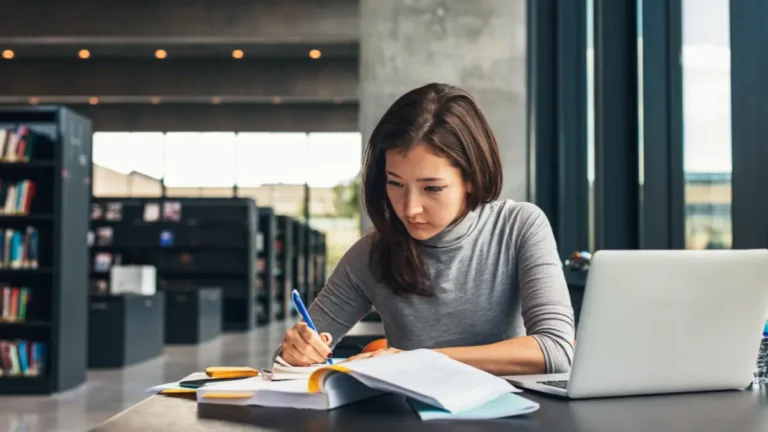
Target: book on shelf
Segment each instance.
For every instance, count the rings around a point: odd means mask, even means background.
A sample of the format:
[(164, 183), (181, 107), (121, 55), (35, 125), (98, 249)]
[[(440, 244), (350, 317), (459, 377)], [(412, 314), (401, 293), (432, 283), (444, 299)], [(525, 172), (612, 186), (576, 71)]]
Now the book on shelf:
[(32, 131), (26, 125), (21, 125), (16, 128), (8, 128), (0, 129), (0, 162), (11, 162), (24, 163), (31, 161), (34, 150), (40, 142), (46, 138)]
[(45, 353), (46, 355), (45, 343), (26, 340), (0, 340), (0, 377), (17, 377), (24, 376), (29, 377), (40, 376), (45, 373)]
[(25, 321), (27, 314), (28, 306), (30, 299), (30, 290), (26, 287), (13, 287), (7, 286), (0, 286), (0, 322), (21, 322)]
[(109, 252), (100, 252), (95, 254), (94, 258), (93, 267), (93, 272), (98, 273), (108, 273), (111, 269), (113, 265), (118, 265), (122, 263), (122, 258), (120, 254), (114, 255)]
[(96, 232), (96, 245), (103, 247), (111, 246), (113, 241), (114, 233), (114, 229), (111, 227), (99, 227)]
[(14, 179), (0, 178), (0, 215), (23, 215), (29, 213), (36, 188), (35, 182), (28, 180), (18, 180)]
[(167, 201), (163, 203), (163, 221), (179, 222), (181, 219), (182, 207), (181, 202), (177, 201)]
[(10, 228), (4, 229), (0, 229), (0, 269), (36, 269), (38, 266), (38, 242), (39, 238), (38, 229), (29, 225), (23, 232), (19, 230)]
[(160, 218), (161, 211), (160, 208), (160, 203), (156, 202), (147, 202), (144, 206), (143, 218), (144, 222), (157, 222)]

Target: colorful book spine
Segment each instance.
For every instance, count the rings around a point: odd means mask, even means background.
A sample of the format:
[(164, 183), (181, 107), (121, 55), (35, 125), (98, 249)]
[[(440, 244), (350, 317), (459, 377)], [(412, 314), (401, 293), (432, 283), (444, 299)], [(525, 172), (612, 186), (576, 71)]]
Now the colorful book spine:
[(0, 229), (0, 269), (34, 269), (38, 268), (38, 246), (39, 236), (37, 228), (29, 226), (23, 231), (10, 228), (4, 230)]
[(5, 376), (9, 377), (20, 376), (34, 377), (43, 375), (45, 372), (45, 345), (42, 341), (16, 340), (0, 340), (0, 377)]
[(23, 163), (28, 162), (33, 159), (34, 150), (44, 138), (24, 125), (21, 125), (16, 128), (10, 128), (0, 129), (0, 162)]
[(22, 287), (0, 286), (0, 322), (24, 322), (27, 318), (28, 305), (31, 299), (30, 289), (26, 287)]
[(32, 181), (28, 180), (0, 179), (0, 214), (13, 215), (24, 215), (29, 214), (36, 188), (36, 183)]

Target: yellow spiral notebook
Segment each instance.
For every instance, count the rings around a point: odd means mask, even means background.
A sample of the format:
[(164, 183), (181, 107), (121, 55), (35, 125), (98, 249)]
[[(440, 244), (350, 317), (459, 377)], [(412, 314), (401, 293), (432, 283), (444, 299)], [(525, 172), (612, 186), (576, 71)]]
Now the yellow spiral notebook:
[(269, 381), (260, 376), (241, 380), (211, 384), (197, 390), (198, 403), (210, 403), (283, 407), (326, 410), (336, 408), (360, 400), (385, 393), (397, 393), (450, 413), (472, 409), (494, 400), (504, 394), (519, 391), (506, 380), (472, 367), (431, 350), (421, 349), (319, 368), (305, 380)]

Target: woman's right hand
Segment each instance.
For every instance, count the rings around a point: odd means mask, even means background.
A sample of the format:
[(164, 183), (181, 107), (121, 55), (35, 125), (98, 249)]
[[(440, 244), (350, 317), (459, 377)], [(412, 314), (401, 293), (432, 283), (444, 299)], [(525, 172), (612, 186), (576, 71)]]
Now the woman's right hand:
[(295, 366), (309, 366), (313, 364), (324, 363), (331, 357), (332, 353), (330, 346), (332, 341), (332, 337), (330, 333), (323, 333), (319, 334), (313, 330), (304, 322), (299, 322), (290, 329), (286, 331), (282, 345), (281, 358), (289, 364)]

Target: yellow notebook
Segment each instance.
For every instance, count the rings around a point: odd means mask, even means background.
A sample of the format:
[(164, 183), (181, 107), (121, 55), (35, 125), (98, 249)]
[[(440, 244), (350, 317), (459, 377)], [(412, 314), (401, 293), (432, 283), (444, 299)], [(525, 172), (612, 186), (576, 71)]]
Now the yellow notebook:
[(308, 409), (331, 409), (384, 393), (397, 393), (450, 412), (457, 412), (478, 407), (507, 393), (519, 391), (506, 380), (454, 360), (433, 350), (421, 349), (319, 368), (306, 380), (269, 381), (259, 377), (208, 385), (197, 390), (197, 400), (201, 403), (211, 403), (303, 408)]

